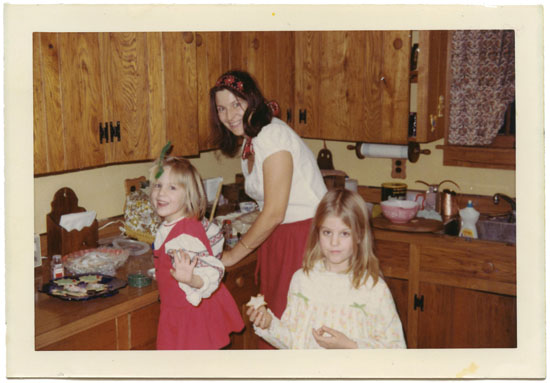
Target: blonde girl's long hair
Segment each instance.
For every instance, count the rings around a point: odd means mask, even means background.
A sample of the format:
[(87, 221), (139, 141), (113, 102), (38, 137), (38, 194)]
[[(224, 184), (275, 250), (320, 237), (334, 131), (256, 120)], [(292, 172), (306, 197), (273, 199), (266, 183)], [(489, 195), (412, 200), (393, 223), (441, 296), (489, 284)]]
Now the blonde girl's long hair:
[(327, 217), (332, 216), (340, 218), (351, 230), (354, 247), (353, 252), (347, 272), (352, 274), (352, 285), (356, 288), (367, 282), (369, 275), (373, 280), (375, 286), (381, 273), (378, 260), (373, 252), (373, 237), (365, 201), (358, 193), (345, 189), (333, 189), (328, 191), (318, 205), (311, 227), (306, 247), (306, 251), (303, 263), (303, 270), (307, 274), (311, 271), (316, 263), (324, 259), (319, 243), (320, 231), (322, 225)]
[[(200, 220), (205, 216), (207, 205), (207, 198), (200, 175), (196, 169), (187, 159), (180, 157), (167, 157), (162, 162), (162, 168), (170, 168), (171, 175), (176, 183), (183, 187), (185, 195), (184, 208), (184, 213), (186, 217), (193, 218)], [(157, 161), (154, 166), (150, 169), (150, 181), (151, 185), (155, 184), (156, 180), (155, 176), (159, 170), (160, 167)]]

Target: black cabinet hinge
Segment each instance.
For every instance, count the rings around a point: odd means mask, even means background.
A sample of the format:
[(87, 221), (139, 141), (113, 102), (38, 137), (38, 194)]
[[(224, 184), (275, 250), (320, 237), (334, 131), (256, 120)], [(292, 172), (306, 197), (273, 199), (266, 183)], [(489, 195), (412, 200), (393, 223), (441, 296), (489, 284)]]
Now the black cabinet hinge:
[(420, 312), (424, 310), (424, 297), (423, 295), (419, 297), (415, 294), (414, 297), (414, 302), (413, 309), (415, 310), (418, 308), (420, 308)]
[(114, 127), (112, 122), (109, 122), (110, 127), (111, 141), (112, 142), (113, 142), (115, 137), (117, 137), (119, 142), (120, 142), (121, 138), (120, 133), (120, 121), (117, 121), (116, 126), (115, 125)]
[(304, 110), (300, 109), (299, 112), (299, 123), (307, 123), (307, 111), (305, 108)]

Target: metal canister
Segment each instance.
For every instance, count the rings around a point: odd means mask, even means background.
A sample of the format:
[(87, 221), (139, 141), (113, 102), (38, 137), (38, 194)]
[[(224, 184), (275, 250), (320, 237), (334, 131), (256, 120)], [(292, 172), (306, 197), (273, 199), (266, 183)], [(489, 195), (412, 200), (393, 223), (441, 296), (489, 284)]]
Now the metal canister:
[(384, 201), (390, 198), (404, 200), (406, 199), (407, 188), (407, 184), (401, 183), (387, 182), (389, 183), (382, 183), (381, 188), (381, 201)]
[(444, 217), (450, 217), (454, 216), (458, 214), (458, 205), (456, 199), (456, 192), (452, 191), (446, 188), (441, 194), (441, 215)]

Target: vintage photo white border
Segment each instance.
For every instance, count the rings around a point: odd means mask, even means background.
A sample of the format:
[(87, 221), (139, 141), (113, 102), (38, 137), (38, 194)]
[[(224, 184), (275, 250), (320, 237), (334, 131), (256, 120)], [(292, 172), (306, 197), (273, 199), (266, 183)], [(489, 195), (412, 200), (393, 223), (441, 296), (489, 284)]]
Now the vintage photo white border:
[[(7, 377), (20, 377), (223, 378), (497, 378), (537, 378), (545, 375), (544, 175), (542, 6), (388, 5), (44, 5), (4, 5), (5, 94), (5, 135), (6, 267)], [(146, 351), (34, 352), (34, 311), (33, 270), (31, 257), (33, 242), (33, 194), (32, 31), (148, 31), (360, 29), (475, 29), (511, 29), (516, 30), (517, 99), (517, 118), (522, 130), (517, 138), (516, 195), (518, 205), (517, 278), (518, 347), (514, 349), (418, 350), (352, 350), (278, 351), (183, 351), (174, 352)]]

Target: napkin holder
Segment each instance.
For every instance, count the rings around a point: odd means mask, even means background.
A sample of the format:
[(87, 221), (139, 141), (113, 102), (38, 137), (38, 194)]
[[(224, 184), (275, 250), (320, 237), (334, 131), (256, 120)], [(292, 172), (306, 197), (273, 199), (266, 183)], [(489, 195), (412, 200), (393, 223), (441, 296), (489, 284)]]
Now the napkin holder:
[(59, 225), (61, 217), (66, 214), (83, 212), (87, 210), (78, 206), (78, 199), (72, 189), (65, 187), (58, 190), (55, 194), (51, 204), (52, 210), (46, 217), (47, 223), (47, 252), (48, 256), (56, 254), (64, 255), (76, 251), (90, 248), (94, 248), (98, 246), (98, 223), (96, 218), (90, 226), (84, 227), (80, 230), (75, 230), (68, 231)]

